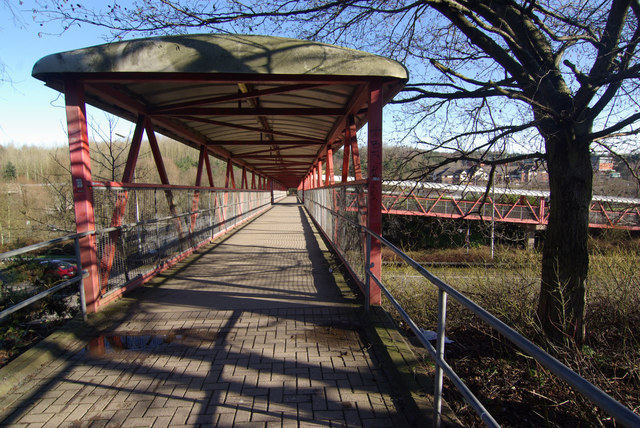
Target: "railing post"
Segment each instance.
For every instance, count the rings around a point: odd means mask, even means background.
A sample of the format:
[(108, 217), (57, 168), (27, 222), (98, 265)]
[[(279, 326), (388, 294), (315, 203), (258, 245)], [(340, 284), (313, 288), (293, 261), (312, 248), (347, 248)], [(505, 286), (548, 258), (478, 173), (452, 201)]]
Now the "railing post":
[(366, 235), (365, 258), (365, 311), (368, 312), (370, 311), (370, 292), (371, 278), (370, 280), (371, 272), (371, 267), (372, 267), (370, 254), (371, 252), (371, 235), (365, 231)]
[(438, 308), (436, 354), (436, 366), (434, 384), (434, 427), (438, 428), (441, 424), (442, 390), (443, 386), (443, 371), (440, 362), (444, 360), (444, 355), (445, 341), (447, 294), (440, 287), (438, 290)]
[(80, 255), (80, 246), (79, 239), (77, 236), (74, 240), (74, 248), (76, 260), (77, 272), (77, 276), (78, 274), (80, 279), (79, 284), (80, 301), (80, 305), (82, 316), (84, 321), (87, 321), (86, 299), (84, 287), (84, 272), (85, 272), (82, 268), (82, 261)]
[(270, 189), (271, 201), (271, 205), (275, 204), (274, 203), (274, 190), (273, 181), (270, 181)]

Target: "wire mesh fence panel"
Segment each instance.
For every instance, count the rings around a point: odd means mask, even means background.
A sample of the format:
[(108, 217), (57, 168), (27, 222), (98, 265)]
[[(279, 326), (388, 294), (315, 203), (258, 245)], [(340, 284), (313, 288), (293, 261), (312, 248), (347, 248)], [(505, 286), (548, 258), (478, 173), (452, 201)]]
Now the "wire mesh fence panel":
[(364, 267), (364, 247), (365, 243), (364, 236), (359, 229), (358, 225), (366, 225), (367, 211), (367, 203), (366, 184), (349, 184), (308, 190), (304, 191), (304, 201), (307, 209), (344, 260), (360, 281), (364, 282), (365, 278)]
[(235, 191), (191, 188), (113, 187), (94, 185), (94, 196), (96, 235), (96, 245), (101, 289), (103, 293), (108, 293), (121, 287), (133, 280), (153, 271), (169, 260), (211, 239), (257, 214), (271, 204), (271, 191)]

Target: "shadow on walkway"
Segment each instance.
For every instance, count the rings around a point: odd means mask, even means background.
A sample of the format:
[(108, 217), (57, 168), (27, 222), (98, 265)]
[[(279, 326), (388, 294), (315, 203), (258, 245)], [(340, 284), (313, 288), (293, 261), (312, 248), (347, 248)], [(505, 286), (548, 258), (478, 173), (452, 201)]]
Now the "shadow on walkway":
[(2, 425), (26, 426), (29, 422), (46, 426), (258, 426), (409, 426), (408, 419), (394, 398), (390, 384), (365, 338), (358, 314), (358, 305), (341, 297), (314, 234), (314, 229), (300, 206), (289, 198), (225, 240), (201, 251), (151, 285), (135, 290), (128, 298), (132, 303), (118, 315), (119, 321), (103, 334), (92, 339), (84, 349), (69, 353), (47, 365), (35, 376), (5, 398), (0, 419)]

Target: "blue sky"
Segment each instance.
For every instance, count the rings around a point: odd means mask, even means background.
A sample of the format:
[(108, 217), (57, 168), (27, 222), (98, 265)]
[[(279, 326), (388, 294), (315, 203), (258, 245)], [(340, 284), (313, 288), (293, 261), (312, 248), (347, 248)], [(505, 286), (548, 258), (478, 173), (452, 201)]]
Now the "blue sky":
[[(30, 2), (26, 0), (22, 6), (14, 6), (13, 11), (8, 9), (4, 2), (0, 2), (0, 38), (3, 42), (0, 51), (0, 63), (4, 66), (6, 75), (11, 80), (0, 82), (0, 145), (10, 145), (21, 146), (26, 144), (48, 147), (67, 144), (64, 99), (58, 92), (44, 86), (42, 82), (30, 76), (32, 67), (40, 58), (53, 53), (104, 43), (104, 30), (87, 26), (80, 28), (75, 27), (60, 35), (53, 34), (61, 32), (57, 26), (41, 27), (34, 22), (30, 12)], [(103, 114), (90, 110), (88, 115), (99, 120)], [(126, 128), (121, 132), (128, 132), (129, 123), (121, 123)]]
[[(31, 11), (34, 0), (24, 0), (21, 6), (14, 6), (15, 0), (10, 0), (11, 10), (5, 1), (0, 1), (0, 38), (3, 42), (0, 51), (0, 66), (5, 69), (0, 82), (0, 145), (12, 145), (17, 146), (30, 145), (44, 147), (62, 146), (67, 144), (66, 121), (63, 96), (55, 90), (45, 87), (44, 83), (31, 76), (32, 67), (40, 58), (54, 53), (107, 43), (108, 30), (88, 25), (80, 27), (74, 26), (62, 34), (60, 24), (54, 23), (43, 27), (35, 23)], [(88, 106), (88, 120), (105, 129), (105, 113)], [(130, 135), (133, 125), (124, 120), (119, 120), (116, 132), (122, 135)], [(385, 123), (390, 119), (391, 115), (387, 113)], [(388, 131), (391, 127), (384, 126)]]

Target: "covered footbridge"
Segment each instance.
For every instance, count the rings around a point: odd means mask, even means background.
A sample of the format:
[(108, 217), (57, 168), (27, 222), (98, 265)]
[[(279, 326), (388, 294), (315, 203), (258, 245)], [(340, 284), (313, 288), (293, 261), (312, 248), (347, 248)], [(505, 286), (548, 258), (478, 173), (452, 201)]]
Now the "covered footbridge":
[[(47, 352), (32, 351), (0, 370), (0, 424), (8, 426), (281, 426), (439, 426), (442, 420), (456, 424), (442, 401), (444, 373), (486, 425), (499, 426), (494, 418), (445, 361), (446, 298), (452, 298), (626, 426), (640, 426), (640, 418), (406, 256), (381, 236), (382, 180), (382, 107), (403, 87), (409, 75), (401, 64), (375, 55), (320, 43), (272, 37), (227, 35), (188, 35), (126, 41), (51, 55), (38, 61), (32, 74), (65, 96), (77, 234), (73, 236), (84, 274), (66, 282), (79, 282), (88, 312), (100, 312), (88, 321), (107, 325), (83, 338), (56, 336)], [(395, 328), (371, 329), (374, 316), (362, 316), (356, 296), (337, 284), (323, 242), (329, 242), (363, 292), (365, 308), (380, 304), (382, 291), (436, 363), (428, 388), (409, 396), (395, 372), (414, 382), (420, 363), (403, 372), (384, 369), (377, 350), (393, 345), (397, 361), (417, 361)], [(380, 248), (383, 243), (439, 290), (435, 347), (382, 284)], [(86, 108), (87, 103), (136, 123), (121, 182), (93, 181)], [(170, 184), (157, 141), (157, 132), (197, 149), (200, 155), (193, 187)], [(145, 132), (162, 183), (140, 183), (133, 179)], [(367, 126), (367, 172), (361, 170), (356, 131)], [(227, 162), (225, 183), (214, 183), (210, 160), (212, 156)], [(334, 179), (334, 153), (343, 148), (342, 179)], [(241, 229), (205, 247), (210, 241), (244, 224)], [(385, 331), (387, 343), (370, 342)], [(285, 198), (286, 189), (298, 189), (298, 196)], [(5, 316), (16, 308), (0, 311), (0, 322)], [(4, 259), (28, 249), (0, 255)], [(493, 403), (497, 413), (504, 403)], [(114, 300), (138, 286), (118, 302)]]
[[(338, 186), (344, 191), (351, 160), (357, 181), (348, 184), (358, 186), (360, 210), (356, 219), (380, 234), (381, 206), (382, 107), (403, 87), (408, 77), (406, 69), (397, 62), (368, 53), (320, 43), (274, 37), (231, 35), (191, 35), (142, 39), (109, 44), (50, 55), (35, 63), (32, 75), (65, 95), (77, 232), (92, 232), (80, 241), (82, 266), (89, 274), (84, 283), (88, 312), (94, 311), (209, 240), (264, 210), (287, 190), (333, 185), (333, 154), (342, 147), (344, 151), (343, 180)], [(99, 182), (92, 179), (85, 103), (136, 123), (126, 166), (120, 182)], [(198, 150), (200, 155), (194, 187), (174, 186), (169, 181), (155, 133), (160, 133)], [(162, 185), (134, 182), (136, 164), (145, 130)], [(368, 125), (368, 174), (361, 173), (356, 131)], [(228, 163), (225, 183), (214, 183), (210, 163), (210, 155)], [(372, 261), (379, 270), (379, 243), (373, 242)], [(380, 302), (379, 290), (370, 299)]]

